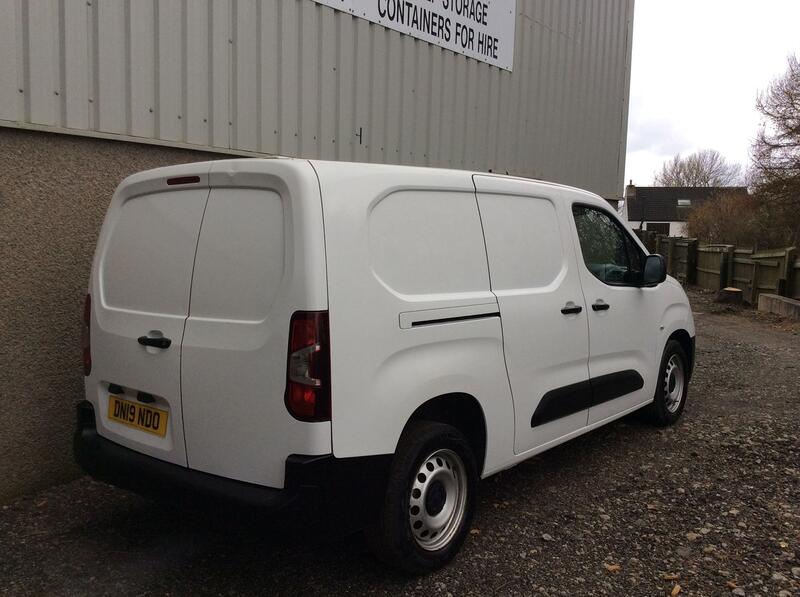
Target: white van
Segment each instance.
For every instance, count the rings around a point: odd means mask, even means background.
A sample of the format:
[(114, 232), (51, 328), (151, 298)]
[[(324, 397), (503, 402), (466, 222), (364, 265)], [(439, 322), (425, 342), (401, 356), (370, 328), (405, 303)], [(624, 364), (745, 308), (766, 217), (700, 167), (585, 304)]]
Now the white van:
[(645, 406), (657, 424), (673, 424), (683, 411), (694, 358), (694, 323), (686, 296), (678, 282), (666, 276), (663, 257), (649, 254), (603, 199), (579, 189), (511, 177), (451, 170), (276, 158), (220, 161), (156, 169), (130, 176), (117, 189), (101, 230), (86, 299), (84, 357), (86, 400), (78, 406), (77, 459), (91, 475), (142, 491), (201, 492), (274, 509), (325, 505), (337, 515), (365, 513), (368, 539), (383, 560), (417, 574), (447, 563), (463, 543), (475, 508), (478, 480)]

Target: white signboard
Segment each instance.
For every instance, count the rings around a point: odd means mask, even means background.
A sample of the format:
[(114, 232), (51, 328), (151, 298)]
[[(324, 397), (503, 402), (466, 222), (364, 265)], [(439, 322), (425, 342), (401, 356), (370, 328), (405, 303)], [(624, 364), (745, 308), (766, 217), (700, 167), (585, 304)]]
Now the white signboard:
[(317, 2), (371, 21), (389, 28), (510, 71), (513, 65), (516, 10), (516, 0), (314, 0)]

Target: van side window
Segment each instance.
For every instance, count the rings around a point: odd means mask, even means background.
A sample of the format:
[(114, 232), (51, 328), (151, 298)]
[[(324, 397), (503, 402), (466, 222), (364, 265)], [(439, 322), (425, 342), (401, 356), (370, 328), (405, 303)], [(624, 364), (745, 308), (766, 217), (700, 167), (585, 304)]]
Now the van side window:
[(581, 205), (573, 205), (572, 210), (575, 221), (584, 261), (587, 267), (593, 275), (605, 283), (615, 285), (635, 284), (641, 275), (642, 270), (643, 256), (640, 250), (618, 223), (602, 210)]
[(562, 242), (559, 223), (555, 206), (547, 199), (524, 196), (479, 193), (479, 203), (490, 265), (492, 289), (496, 291), (545, 288), (554, 282), (562, 270), (566, 267), (562, 249)]
[(372, 209), (369, 220), (370, 254), (374, 275), (395, 292), (411, 295), (457, 293), (489, 290), (488, 268), (482, 230), (474, 193), (431, 190), (401, 190), (384, 197)]

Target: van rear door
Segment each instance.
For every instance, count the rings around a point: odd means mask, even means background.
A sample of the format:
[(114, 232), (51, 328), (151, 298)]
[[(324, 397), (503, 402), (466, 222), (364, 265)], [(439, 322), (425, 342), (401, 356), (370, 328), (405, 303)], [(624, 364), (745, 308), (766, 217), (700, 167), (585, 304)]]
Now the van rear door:
[(188, 315), (192, 271), (197, 241), (209, 192), (206, 172), (207, 166), (192, 165), (167, 168), (138, 174), (122, 182), (111, 204), (99, 239), (90, 288), (93, 309), (91, 322), (92, 372), (86, 380), (87, 398), (95, 404), (98, 432), (107, 439), (162, 460), (186, 466), (180, 391), (180, 354), (185, 322)]
[(283, 487), (286, 458), (291, 454), (317, 455), (331, 453), (330, 421), (305, 423), (292, 418), (284, 404), (290, 319), (295, 311), (323, 311), (328, 308), (324, 239), (319, 185), (309, 162), (300, 160), (269, 159), (220, 161), (214, 164), (210, 172), (211, 190), (197, 246), (190, 307), (182, 349), (181, 384), (188, 468), (237, 480), (278, 488)]

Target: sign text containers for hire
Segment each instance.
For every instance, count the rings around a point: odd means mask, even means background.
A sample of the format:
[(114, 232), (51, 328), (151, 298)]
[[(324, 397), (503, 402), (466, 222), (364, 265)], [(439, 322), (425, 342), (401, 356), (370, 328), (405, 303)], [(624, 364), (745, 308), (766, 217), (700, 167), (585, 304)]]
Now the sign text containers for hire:
[(400, 32), (509, 71), (513, 68), (516, 11), (516, 0), (314, 0), (320, 3)]

